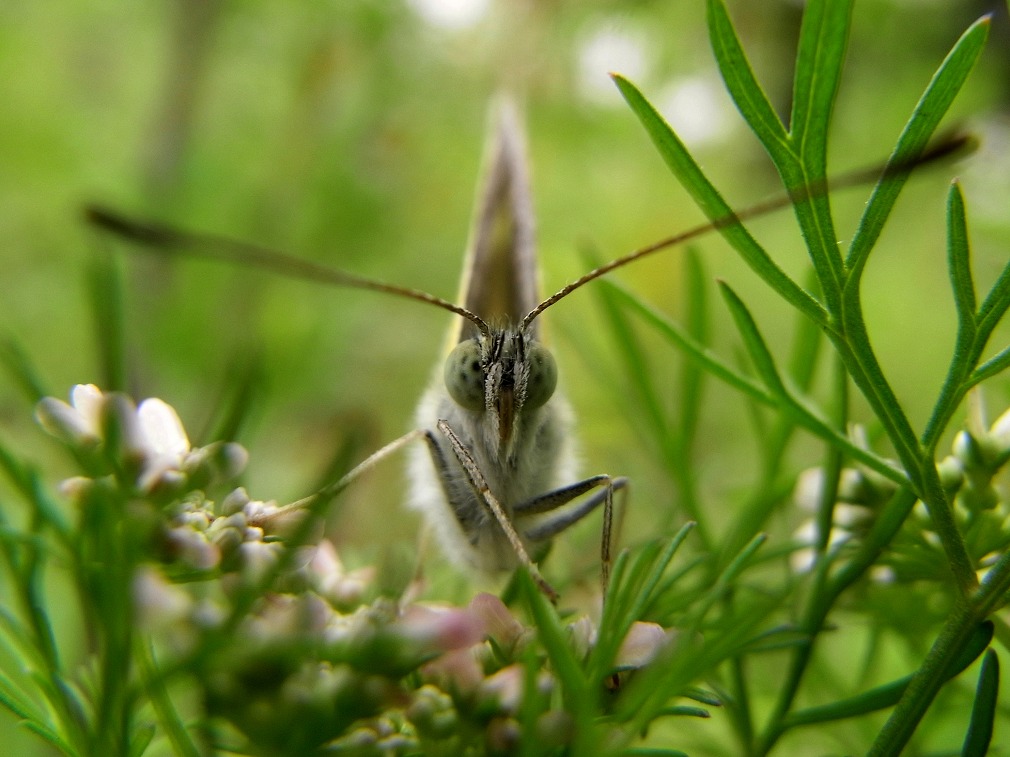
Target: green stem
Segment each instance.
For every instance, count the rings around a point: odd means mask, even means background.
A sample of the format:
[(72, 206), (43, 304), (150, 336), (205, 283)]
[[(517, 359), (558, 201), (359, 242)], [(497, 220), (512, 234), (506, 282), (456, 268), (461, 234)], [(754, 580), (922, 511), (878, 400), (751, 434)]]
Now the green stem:
[[(959, 592), (964, 597), (978, 586), (973, 564), (955, 521), (950, 503), (940, 481), (931, 447), (919, 443), (873, 353), (861, 314), (850, 313), (846, 319), (847, 333), (832, 336), (847, 369), (883, 424), (915, 491), (929, 512), (946, 555)], [(857, 294), (848, 303), (851, 307), (859, 308), (859, 299)], [(934, 426), (933, 439), (939, 433)]]
[(730, 662), (733, 705), (730, 711), (731, 722), (739, 740), (744, 749), (753, 742), (753, 722), (751, 712), (751, 705), (747, 683), (747, 675), (744, 668), (746, 660), (739, 655)]
[[(833, 510), (841, 474), (842, 454), (829, 444), (826, 451), (825, 478), (818, 507), (819, 541), (817, 545), (817, 567), (807, 606), (799, 628), (806, 638), (795, 650), (790, 660), (785, 685), (780, 694), (766, 728), (754, 749), (754, 755), (766, 755), (785, 730), (784, 721), (790, 711), (809, 662), (817, 636), (822, 629), (827, 615), (837, 596), (828, 583), (828, 570), (830, 566), (827, 556)], [(848, 384), (843, 363), (836, 359), (833, 380), (833, 421), (844, 428), (848, 417)]]
[(868, 753), (868, 757), (881, 757), (898, 755), (908, 742), (934, 698), (947, 679), (945, 672), (968, 640), (982, 618), (976, 607), (959, 601), (952, 616), (941, 632), (923, 664), (912, 678), (904, 694)]
[(931, 455), (925, 455), (920, 467), (920, 475), (924, 488), (922, 500), (930, 515), (934, 529), (941, 541), (953, 575), (956, 587), (962, 597), (967, 597), (978, 588), (978, 581), (974, 566), (954, 517), (952, 504), (941, 482), (938, 471)]

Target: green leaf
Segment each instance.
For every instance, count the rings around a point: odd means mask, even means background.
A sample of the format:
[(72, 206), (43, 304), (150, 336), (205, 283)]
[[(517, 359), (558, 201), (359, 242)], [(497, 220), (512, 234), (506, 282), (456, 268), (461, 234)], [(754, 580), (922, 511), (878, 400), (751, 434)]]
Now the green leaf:
[(793, 196), (795, 212), (820, 284), (827, 309), (835, 316), (839, 313), (841, 288), (844, 275), (828, 194), (821, 192), (811, 192), (808, 188), (823, 185), (826, 175), (828, 127), (838, 88), (850, 24), (852, 0), (815, 0), (808, 3), (804, 12), (797, 53), (790, 125), (790, 153), (776, 160), (777, 167), (787, 188)]
[(999, 691), (999, 663), (997, 653), (991, 648), (986, 651), (982, 664), (970, 721), (969, 727), (962, 750), (962, 757), (984, 757), (988, 752), (991, 741)]
[(769, 406), (783, 408), (794, 414), (794, 422), (844, 451), (854, 459), (901, 486), (908, 485), (908, 479), (902, 471), (894, 467), (890, 462), (855, 444), (847, 437), (840, 433), (822, 418), (791, 396), (787, 398), (791, 404), (783, 406), (782, 399), (775, 396), (766, 388), (726, 363), (709, 349), (697, 343), (677, 324), (658, 312), (621, 286), (602, 279), (601, 286), (609, 287), (648, 323), (658, 330), (660, 334), (713, 375), (749, 397)]
[(770, 286), (791, 304), (819, 324), (827, 325), (827, 315), (819, 302), (783, 272), (734, 215), (733, 211), (706, 177), (671, 128), (632, 83), (615, 74), (614, 80), (625, 99), (641, 122), (670, 169), (723, 236), (737, 251), (746, 263)]
[(959, 184), (955, 181), (952, 185), (948, 195), (948, 266), (959, 324), (959, 344), (964, 339), (971, 340), (975, 334), (976, 295), (971, 267), (970, 250), (966, 226), (964, 202)]
[(76, 757), (80, 753), (75, 749), (53, 729), (47, 725), (36, 721), (25, 721), (21, 723), (26, 729), (32, 732), (47, 742), (62, 753), (68, 757)]
[(44, 383), (20, 344), (12, 339), (0, 339), (0, 360), (7, 368), (29, 402), (33, 405), (45, 396), (51, 394), (46, 388)]
[(577, 753), (590, 753), (589, 748), (593, 746), (596, 733), (594, 722), (595, 699), (586, 677), (568, 642), (565, 631), (561, 625), (555, 609), (537, 588), (526, 571), (518, 571), (518, 581), (537, 630), (540, 642), (546, 651), (561, 687), (567, 710), (574, 717), (573, 731), (576, 735), (573, 751)]
[(676, 705), (664, 708), (658, 713), (658, 716), (693, 717), (706, 719), (711, 717), (710, 712), (704, 708), (687, 705)]
[[(706, 375), (697, 361), (686, 360), (681, 363), (678, 430), (680, 437), (680, 447), (688, 456), (693, 448), (697, 432), (703, 392)], [(700, 255), (692, 246), (686, 250), (686, 275), (687, 279), (685, 288), (687, 333), (694, 343), (702, 345), (707, 343), (709, 324), (706, 292), (706, 278)]]
[(34, 703), (27, 697), (11, 679), (0, 673), (0, 706), (4, 707), (21, 720), (41, 721), (41, 715), (36, 708)]
[(976, 320), (980, 340), (987, 340), (1010, 306), (1010, 261), (1008, 261), (980, 306)]
[(807, 180), (824, 178), (826, 168), (826, 142), (830, 118), (839, 84), (850, 25), (852, 0), (811, 0), (805, 8), (800, 34), (795, 71), (792, 111), (790, 121), (790, 134), (799, 152), (804, 169), (808, 171)]
[[(794, 712), (783, 720), (783, 729), (816, 724), (859, 716), (894, 706), (900, 700), (913, 676), (909, 675), (895, 681), (874, 688), (856, 696), (831, 703)], [(979, 625), (972, 634), (959, 655), (951, 664), (946, 674), (946, 680), (950, 680), (965, 670), (988, 646), (992, 639), (995, 627), (990, 620)]]
[(955, 181), (948, 192), (947, 221), (948, 271), (954, 298), (958, 326), (955, 344), (945, 379), (931, 415), (921, 437), (927, 448), (934, 444), (960, 404), (964, 393), (970, 385), (971, 371), (976, 367), (989, 335), (987, 332), (979, 335), (976, 308), (976, 295), (973, 277), (964, 203), (959, 184)]
[(139, 725), (134, 732), (129, 747), (129, 757), (141, 757), (150, 745), (156, 734), (156, 729), (154, 725), (150, 723)]
[(729, 92), (741, 114), (772, 156), (789, 151), (788, 138), (785, 128), (756, 79), (734, 29), (723, 0), (708, 0), (707, 13), (710, 41), (722, 76)]
[(126, 384), (125, 339), (122, 277), (120, 259), (106, 250), (94, 258), (89, 269), (89, 290), (95, 323), (95, 331), (99, 352), (103, 385), (106, 391), (125, 390)]
[(725, 282), (720, 281), (719, 286), (750, 357), (762, 381), (772, 394), (778, 397), (785, 397), (788, 393), (777, 370), (772, 356), (751, 315), (742, 301)]
[(750, 377), (724, 361), (715, 353), (704, 345), (698, 342), (681, 326), (660, 313), (622, 286), (608, 280), (601, 280), (601, 287), (610, 289), (648, 323), (659, 331), (663, 337), (712, 375), (763, 404), (774, 405), (775, 400), (767, 389)]
[(847, 284), (848, 289), (856, 288), (869, 255), (909, 174), (903, 167), (911, 164), (924, 149), (941, 119), (958, 93), (975, 64), (987, 38), (989, 23), (988, 17), (983, 17), (969, 28), (957, 42), (936, 72), (909, 119), (864, 212), (848, 253), (846, 265), (850, 275)]
[(587, 667), (591, 683), (600, 683), (612, 672), (618, 651), (634, 622), (641, 620), (646, 610), (653, 602), (662, 585), (662, 591), (670, 590), (671, 586), (661, 584), (664, 573), (687, 536), (694, 527), (694, 523), (687, 523), (664, 545), (658, 541), (650, 544), (638, 552), (630, 569), (614, 576), (599, 625), (598, 640), (591, 653)]
[(998, 374), (1010, 366), (1010, 345), (1002, 350), (996, 355), (977, 368), (969, 377), (966, 383), (970, 387)]

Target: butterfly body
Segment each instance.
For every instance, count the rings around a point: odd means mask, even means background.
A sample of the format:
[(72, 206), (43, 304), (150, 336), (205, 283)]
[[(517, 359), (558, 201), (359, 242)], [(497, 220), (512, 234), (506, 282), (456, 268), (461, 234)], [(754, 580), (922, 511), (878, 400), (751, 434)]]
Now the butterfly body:
[[(484, 328), (462, 317), (451, 326), (447, 339), (448, 357), (437, 369), (415, 415), (416, 427), (429, 431), (427, 448), (415, 447), (411, 459), (409, 505), (423, 513), (452, 562), (489, 573), (511, 570), (522, 560), (470, 475), (454, 444), (462, 446), (500, 506), (527, 553), (541, 553), (547, 541), (530, 539), (529, 530), (550, 515), (530, 511), (540, 495), (575, 481), (571, 410), (557, 388), (557, 372), (553, 357), (541, 343), (539, 322), (523, 323), (523, 319), (540, 301), (533, 208), (522, 132), (512, 104), (499, 102), (484, 157), (485, 173), (479, 192), (457, 301), (488, 325)], [(437, 430), (440, 420), (447, 425), (455, 439)]]
[(439, 371), (420, 401), (415, 419), (418, 428), (430, 430), (435, 448), (416, 446), (411, 453), (409, 505), (424, 514), (450, 559), (460, 565), (491, 573), (514, 569), (518, 563), (516, 552), (454, 454), (450, 439), (436, 431), (439, 419), (447, 422), (483, 474), (490, 490), (495, 494), (529, 553), (536, 554), (545, 543), (529, 539), (526, 528), (545, 518), (543, 514), (523, 512), (523, 505), (574, 480), (574, 454), (571, 431), (572, 415), (566, 400), (556, 393), (542, 405), (533, 408), (526, 402), (529, 383), (532, 339), (521, 331), (502, 329), (478, 340), (478, 360), (483, 362), (486, 404), (483, 408), (468, 408), (455, 401), (446, 389), (443, 372)]

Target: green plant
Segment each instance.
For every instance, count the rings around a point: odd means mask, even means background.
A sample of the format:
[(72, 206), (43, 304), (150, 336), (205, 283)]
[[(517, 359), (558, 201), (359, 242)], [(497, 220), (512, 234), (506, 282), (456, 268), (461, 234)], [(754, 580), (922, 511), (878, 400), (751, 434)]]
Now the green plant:
[[(714, 713), (723, 712), (739, 754), (764, 755), (800, 744), (811, 725), (852, 724), (843, 741), (876, 754), (897, 754), (910, 740), (939, 691), (985, 652), (962, 753), (985, 754), (997, 714), (998, 658), (989, 643), (1010, 641), (999, 615), (1010, 580), (1010, 507), (997, 480), (1010, 456), (1010, 416), (989, 425), (978, 402), (947, 456), (937, 451), (969, 395), (1010, 363), (1010, 348), (987, 357), (987, 345), (1010, 303), (1010, 265), (981, 299), (975, 291), (962, 196), (956, 184), (948, 196), (948, 263), (959, 329), (947, 376), (923, 430), (915, 431), (870, 342), (861, 295), (868, 258), (910, 172), (983, 49), (988, 21), (976, 22), (952, 48), (907, 123), (846, 251), (840, 250), (825, 183), (828, 131), (849, 31), (852, 1), (812, 0), (804, 13), (789, 126), (779, 119), (753, 76), (722, 0), (708, 0), (709, 31), (719, 68), (740, 111), (769, 154), (789, 194), (813, 265), (809, 282), (794, 280), (748, 232), (655, 109), (627, 78), (614, 81), (679, 181), (757, 275), (799, 314), (788, 369), (782, 369), (744, 298), (723, 281), (719, 286), (753, 369), (742, 369), (712, 349), (701, 256), (687, 252), (686, 325), (682, 327), (619, 285), (601, 284), (598, 300), (646, 429), (692, 522), (637, 543), (617, 558), (601, 616), (558, 612), (522, 573), (516, 578), (514, 607), (487, 593), (444, 607), (417, 600), (422, 587), (402, 560), (348, 570), (319, 533), (331, 501), (320, 496), (285, 507), (252, 499), (238, 483), (248, 454), (233, 442), (194, 446), (170, 406), (77, 386), (69, 404), (48, 397), (25, 356), (10, 347), (5, 360), (47, 430), (62, 442), (79, 474), (65, 481), (58, 502), (45, 476), (7, 445), (0, 446), (0, 463), (25, 506), (0, 506), (0, 541), (9, 591), (0, 622), (6, 673), (0, 678), (0, 703), (51, 747), (68, 755), (204, 754), (217, 751), (260, 754), (680, 754), (685, 732), (704, 745)], [(762, 426), (756, 479), (721, 540), (695, 473), (700, 416), (709, 375), (742, 392)], [(836, 617), (865, 622), (882, 648), (885, 631), (927, 648), (917, 669), (888, 681), (874, 676), (874, 645), (855, 687), (829, 680), (822, 659)], [(762, 532), (787, 505), (796, 479), (785, 452), (799, 430), (824, 442), (823, 463), (810, 476), (815, 538), (781, 541)], [(109, 387), (125, 386), (122, 288), (116, 264), (100, 259), (92, 284)], [(631, 313), (685, 355), (674, 423)], [(63, 594), (71, 594), (82, 647), (77, 651), (53, 617)], [(826, 400), (815, 401), (815, 364), (825, 340), (833, 348)], [(852, 432), (854, 385), (873, 413), (869, 434)], [(239, 428), (248, 385), (241, 386), (217, 426)], [(338, 495), (357, 450), (350, 442), (333, 457)], [(710, 753), (730, 750), (713, 738)]]

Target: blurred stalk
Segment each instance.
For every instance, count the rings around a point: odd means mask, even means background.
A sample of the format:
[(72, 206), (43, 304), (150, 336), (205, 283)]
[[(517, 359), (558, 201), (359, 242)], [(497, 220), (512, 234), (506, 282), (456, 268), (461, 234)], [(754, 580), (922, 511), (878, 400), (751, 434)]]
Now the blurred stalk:
[(193, 130), (196, 108), (222, 6), (221, 0), (173, 0), (175, 16), (167, 62), (167, 70), (164, 85), (153, 120), (151, 135), (141, 162), (143, 185), (155, 208), (172, 193), (178, 184), (183, 160)]

